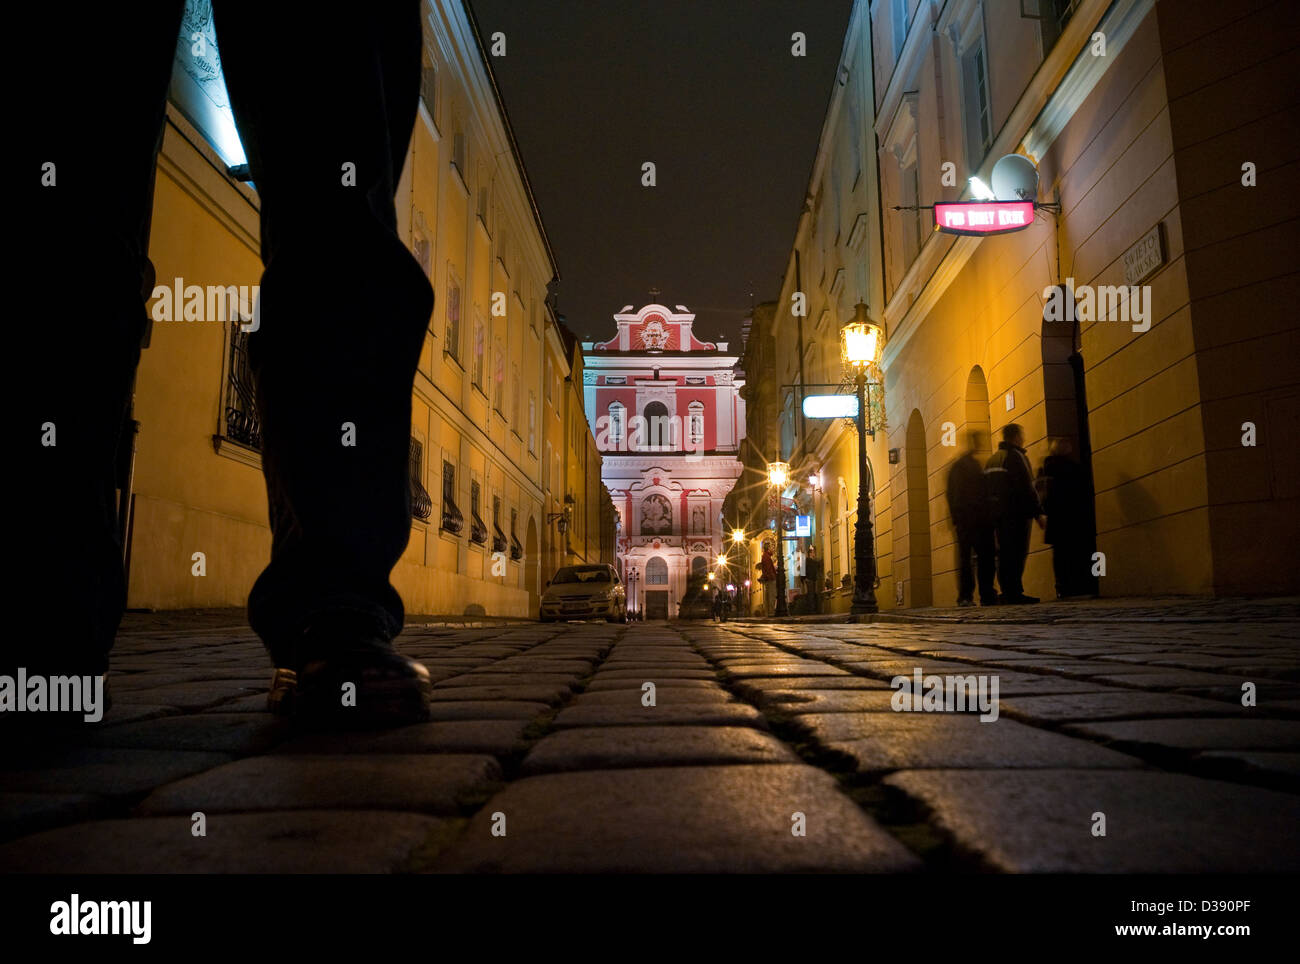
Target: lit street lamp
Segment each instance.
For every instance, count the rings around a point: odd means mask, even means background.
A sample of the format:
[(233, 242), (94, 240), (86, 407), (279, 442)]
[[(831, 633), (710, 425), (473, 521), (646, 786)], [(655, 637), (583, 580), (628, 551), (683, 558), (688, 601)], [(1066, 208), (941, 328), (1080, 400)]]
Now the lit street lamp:
[(784, 462), (771, 462), (768, 467), (769, 482), (774, 488), (777, 501), (777, 574), (778, 590), (774, 615), (779, 617), (788, 616), (783, 538), (784, 539), (783, 491), (790, 474), (790, 466)]
[(739, 544), (745, 541), (745, 534), (743, 530), (739, 528), (734, 528), (732, 534), (732, 543)]
[(871, 425), (868, 403), (868, 385), (873, 384), (884, 390), (880, 367), (884, 336), (883, 328), (871, 321), (866, 304), (859, 302), (856, 307), (854, 320), (841, 328), (841, 345), (843, 361), (853, 371), (858, 401), (857, 419), (859, 475), (857, 517), (855, 532), (855, 581), (851, 612), (855, 614), (866, 614), (879, 612), (874, 589), (877, 565), (874, 552), (873, 524), (871, 515), (866, 438), (869, 431), (874, 439), (875, 428)]

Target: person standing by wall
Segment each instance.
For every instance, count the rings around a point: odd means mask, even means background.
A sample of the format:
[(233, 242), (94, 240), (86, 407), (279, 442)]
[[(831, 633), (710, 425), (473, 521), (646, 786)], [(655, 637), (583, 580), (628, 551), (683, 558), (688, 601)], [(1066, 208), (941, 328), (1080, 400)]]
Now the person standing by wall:
[(951, 519), (956, 530), (958, 559), (958, 606), (973, 606), (977, 571), (980, 604), (985, 606), (996, 605), (997, 596), (994, 584), (996, 564), (994, 528), (990, 518), (986, 478), (976, 454), (983, 447), (980, 432), (972, 431), (969, 436), (969, 450), (953, 463), (948, 475), (946, 495)]
[(1082, 466), (1074, 459), (1072, 442), (1066, 438), (1058, 438), (1053, 441), (1036, 479), (1036, 488), (1046, 514), (1045, 541), (1052, 545), (1055, 586), (1058, 599), (1096, 594), (1096, 586), (1089, 567), (1087, 487)]
[(1002, 440), (985, 467), (991, 515), (996, 529), (997, 551), (997, 578), (1001, 592), (999, 603), (1012, 605), (1037, 603), (1040, 599), (1025, 594), (1022, 583), (1033, 521), (1044, 526), (1044, 514), (1033, 484), (1030, 464), (1024, 448), (1024, 435), (1022, 427), (1014, 422), (1002, 428)]

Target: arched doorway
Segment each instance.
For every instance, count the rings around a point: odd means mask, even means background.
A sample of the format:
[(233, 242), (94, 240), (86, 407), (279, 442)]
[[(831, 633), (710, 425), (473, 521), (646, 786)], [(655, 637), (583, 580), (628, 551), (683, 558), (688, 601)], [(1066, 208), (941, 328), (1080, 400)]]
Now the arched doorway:
[(696, 556), (692, 558), (691, 567), (691, 577), (706, 578), (708, 567), (708, 561), (705, 556)]
[(981, 367), (977, 364), (971, 370), (968, 376), (965, 395), (965, 427), (966, 437), (961, 440), (962, 452), (969, 448), (971, 432), (979, 434), (979, 444), (976, 448), (977, 455), (983, 458), (991, 454), (992, 449), (990, 409), (987, 382)]
[[(1083, 541), (1089, 558), (1096, 550), (1095, 496), (1084, 362), (1081, 352), (1081, 337), (1072, 294), (1068, 289), (1065, 294), (1066, 320), (1050, 320), (1045, 309), (1041, 332), (1042, 362), (1044, 385), (1046, 431), (1049, 443), (1059, 439), (1068, 441), (1073, 454), (1083, 471), (1084, 493)], [(1097, 592), (1097, 580), (1091, 576), (1089, 591)]]
[(669, 606), (668, 602), (669, 590), (668, 568), (666, 560), (659, 556), (652, 556), (647, 561), (645, 567), (645, 614), (647, 619), (667, 619), (669, 615)]
[(674, 435), (672, 423), (668, 407), (661, 401), (651, 401), (645, 406), (643, 415), (646, 423), (646, 438), (651, 449), (655, 450), (662, 446), (671, 447), (674, 441)]
[(539, 559), (537, 526), (535, 518), (530, 515), (527, 526), (525, 545), (524, 570), (524, 582), (528, 592), (530, 613), (540, 613)]
[(932, 581), (929, 494), (926, 439), (924, 425), (920, 412), (914, 408), (907, 423), (904, 458), (907, 500), (907, 539), (908, 572), (904, 604), (911, 607), (932, 606)]

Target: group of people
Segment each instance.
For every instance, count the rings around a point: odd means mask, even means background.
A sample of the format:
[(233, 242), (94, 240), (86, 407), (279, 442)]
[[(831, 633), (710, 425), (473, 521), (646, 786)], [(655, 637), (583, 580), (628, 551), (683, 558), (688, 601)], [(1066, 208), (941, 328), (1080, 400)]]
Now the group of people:
[(1084, 470), (1073, 457), (1069, 439), (1056, 439), (1035, 478), (1024, 445), (1023, 427), (1012, 422), (1002, 428), (1002, 442), (983, 466), (977, 456), (983, 441), (978, 432), (971, 433), (969, 450), (954, 462), (947, 480), (947, 501), (958, 539), (958, 606), (974, 606), (976, 589), (982, 606), (1038, 603), (1039, 599), (1024, 592), (1023, 577), (1033, 524), (1038, 523), (1052, 548), (1057, 599), (1097, 593), (1091, 570), (1089, 491)]

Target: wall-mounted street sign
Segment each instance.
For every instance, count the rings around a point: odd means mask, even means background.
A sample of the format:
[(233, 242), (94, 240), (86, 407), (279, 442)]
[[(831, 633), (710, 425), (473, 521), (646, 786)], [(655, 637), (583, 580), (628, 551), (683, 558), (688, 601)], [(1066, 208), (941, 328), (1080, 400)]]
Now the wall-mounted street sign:
[(811, 537), (811, 516), (807, 515), (799, 515), (795, 517), (795, 535), (798, 537)]
[(953, 234), (979, 236), (1006, 233), (1023, 229), (1034, 222), (1034, 203), (1030, 201), (964, 201), (960, 202), (938, 202), (934, 204), (935, 225), (941, 232)]
[(1158, 222), (1137, 242), (1125, 252), (1122, 258), (1124, 266), (1126, 284), (1130, 286), (1138, 285), (1164, 264), (1164, 249), (1162, 231), (1162, 222)]
[(803, 398), (802, 409), (805, 416), (811, 418), (856, 418), (858, 414), (858, 399), (856, 395), (850, 394), (827, 394), (825, 395), (808, 395)]

